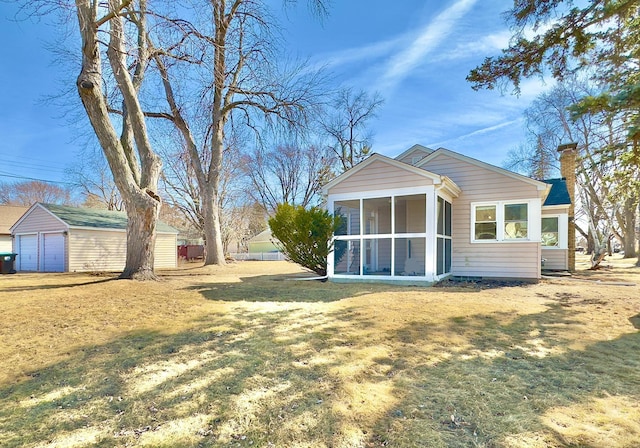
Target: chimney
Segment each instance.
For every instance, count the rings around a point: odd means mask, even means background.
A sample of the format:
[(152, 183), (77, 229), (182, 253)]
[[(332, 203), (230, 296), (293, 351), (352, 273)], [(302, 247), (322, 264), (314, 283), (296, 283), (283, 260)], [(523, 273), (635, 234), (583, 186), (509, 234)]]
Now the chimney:
[(562, 144), (558, 146), (558, 152), (560, 152), (561, 176), (565, 179), (567, 188), (571, 201), (568, 212), (568, 269), (571, 273), (575, 271), (575, 253), (576, 231), (574, 222), (575, 214), (575, 196), (576, 174), (576, 161), (577, 143)]

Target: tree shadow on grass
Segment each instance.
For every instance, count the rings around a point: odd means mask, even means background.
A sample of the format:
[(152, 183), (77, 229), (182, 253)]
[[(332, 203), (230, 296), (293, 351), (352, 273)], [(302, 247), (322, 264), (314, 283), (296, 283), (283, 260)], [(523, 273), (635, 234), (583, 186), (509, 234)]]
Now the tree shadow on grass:
[(316, 302), (332, 302), (367, 294), (395, 290), (408, 287), (383, 284), (361, 283), (336, 283), (313, 280), (300, 280), (300, 275), (290, 274), (292, 275), (271, 275), (242, 277), (240, 282), (226, 283), (206, 282), (186, 288), (197, 291), (208, 300), (225, 301), (270, 302), (297, 302), (301, 303)]
[[(0, 290), (7, 292), (36, 291), (50, 289), (72, 288), (77, 287), (83, 287), (89, 285), (104, 283), (118, 280), (117, 274), (107, 274), (110, 275), (114, 275), (107, 278), (102, 278), (100, 279), (82, 282), (77, 282), (57, 284), (37, 284), (29, 286), (8, 286), (10, 287), (3, 286)], [(48, 275), (46, 274), (40, 274), (43, 275)]]
[[(583, 325), (565, 303), (552, 304), (546, 312), (522, 316), (505, 325), (507, 314), (476, 315), (463, 318), (452, 318), (447, 324), (435, 327), (415, 321), (391, 333), (387, 337), (403, 342), (392, 363), (396, 377), (404, 379), (397, 383), (395, 393), (402, 398), (396, 408), (378, 421), (368, 446), (412, 446), (411, 440), (423, 440), (424, 446), (443, 447), (468, 447), (537, 446), (598, 448), (602, 446), (631, 447), (640, 439), (640, 415), (636, 404), (640, 396), (640, 333), (626, 333), (613, 340), (594, 343), (583, 350), (568, 350), (567, 345), (573, 342), (555, 333), (556, 326)], [(634, 422), (623, 430), (616, 427), (619, 423), (615, 414)], [(448, 333), (466, 342), (452, 347), (447, 342)], [(627, 409), (615, 409), (608, 416), (606, 408), (617, 404)]]
[(0, 387), (0, 445), (9, 447), (70, 445), (85, 446), (288, 446), (505, 447), (505, 438), (543, 431), (544, 439), (537, 446), (603, 446), (584, 438), (580, 443), (563, 435), (561, 426), (552, 426), (545, 416), (554, 408), (585, 406), (609, 395), (624, 396), (635, 402), (640, 396), (640, 334), (631, 333), (575, 351), (566, 348), (571, 341), (555, 328), (581, 324), (576, 310), (564, 303), (552, 303), (543, 312), (515, 316), (510, 313), (461, 313), (446, 319), (426, 319), (420, 315), (409, 315), (394, 328), (381, 327), (376, 317), (351, 306), (335, 311), (301, 310), (250, 311), (241, 307), (227, 314), (212, 314), (178, 334), (139, 331), (102, 345), (88, 346), (71, 354), (68, 360), (31, 373), (21, 383)]

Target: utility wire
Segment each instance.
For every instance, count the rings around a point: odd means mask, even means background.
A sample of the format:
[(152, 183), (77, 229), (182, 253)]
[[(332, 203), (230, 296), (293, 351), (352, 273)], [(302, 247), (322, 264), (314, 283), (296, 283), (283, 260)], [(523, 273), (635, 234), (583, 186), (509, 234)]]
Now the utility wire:
[(77, 185), (74, 183), (61, 181), (57, 181), (42, 179), (23, 176), (14, 175), (0, 171), (0, 177), (4, 177), (21, 179), (33, 181), (38, 181), (47, 183), (58, 184), (63, 184), (73, 186)]

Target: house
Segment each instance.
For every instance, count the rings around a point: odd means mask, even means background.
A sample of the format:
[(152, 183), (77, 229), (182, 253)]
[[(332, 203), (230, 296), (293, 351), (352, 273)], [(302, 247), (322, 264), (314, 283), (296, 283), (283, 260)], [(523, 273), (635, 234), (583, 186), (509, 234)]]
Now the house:
[[(343, 217), (343, 225), (334, 238), (334, 250), (328, 257), (328, 277), (335, 281), (365, 280), (431, 283), (450, 276), (467, 279), (498, 278), (536, 280), (540, 278), (542, 259), (546, 258), (545, 268), (571, 270), (569, 224), (573, 216), (567, 181), (560, 179), (543, 182), (526, 177), (443, 148), (435, 150), (416, 145), (393, 159), (375, 154), (327, 184), (324, 188), (329, 212)], [(575, 145), (564, 145), (562, 158), (569, 171), (575, 160)]]
[[(22, 216), (11, 228), (13, 239), (13, 251), (18, 253), (15, 264), (16, 271), (65, 272), (102, 271), (122, 271), (126, 261), (126, 232), (127, 220), (126, 213), (40, 203), (36, 203), (25, 212)], [(155, 268), (173, 268), (177, 266), (177, 230), (159, 221), (157, 228), (155, 251)]]
[(28, 207), (20, 206), (0, 205), (0, 253), (12, 253), (12, 240), (10, 228), (28, 209)]
[(273, 237), (270, 229), (266, 229), (248, 240), (247, 244), (249, 253), (259, 253), (278, 252), (279, 250), (277, 246), (274, 243), (275, 238)]

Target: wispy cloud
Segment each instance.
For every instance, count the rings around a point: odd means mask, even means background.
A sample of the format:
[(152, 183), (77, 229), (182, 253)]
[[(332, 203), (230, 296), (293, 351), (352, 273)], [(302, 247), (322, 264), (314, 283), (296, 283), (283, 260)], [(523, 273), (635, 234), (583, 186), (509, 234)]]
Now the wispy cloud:
[(429, 144), (429, 148), (430, 147), (436, 148), (443, 145), (467, 139), (473, 137), (494, 132), (503, 128), (522, 123), (523, 119), (521, 118), (511, 120), (507, 121), (490, 126), (479, 129), (474, 131), (454, 138), (439, 142)]
[(456, 47), (449, 51), (440, 53), (430, 62), (440, 62), (461, 59), (471, 57), (478, 55), (491, 55), (508, 46), (511, 32), (505, 29), (505, 30), (487, 35), (477, 40), (460, 42)]
[(431, 52), (452, 33), (456, 25), (469, 11), (478, 0), (459, 0), (438, 15), (418, 32), (406, 48), (398, 53), (387, 62), (385, 71), (381, 79), (380, 84), (386, 87), (392, 87), (398, 83), (407, 76), (409, 72), (419, 65), (424, 61), (424, 57)]
[(393, 52), (398, 47), (405, 38), (401, 36), (383, 41), (377, 42), (367, 45), (361, 47), (351, 48), (337, 52), (326, 54), (322, 54), (312, 60), (314, 66), (321, 66), (325, 68), (334, 68), (362, 62), (383, 57)]

